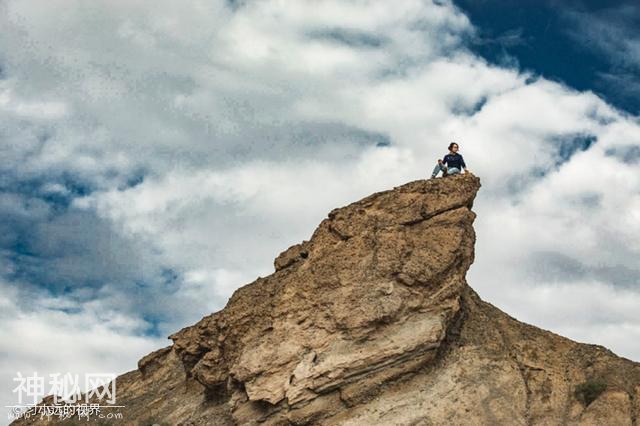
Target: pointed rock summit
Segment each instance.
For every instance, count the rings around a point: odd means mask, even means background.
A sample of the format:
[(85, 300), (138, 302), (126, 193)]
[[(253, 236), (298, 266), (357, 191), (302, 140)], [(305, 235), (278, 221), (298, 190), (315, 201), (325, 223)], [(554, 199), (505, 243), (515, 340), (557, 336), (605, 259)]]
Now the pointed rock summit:
[(414, 181), (387, 191), (378, 192), (351, 204), (331, 211), (308, 239), (284, 251), (274, 260), (275, 272), (235, 291), (225, 308), (169, 336), (173, 344), (143, 357), (134, 370), (117, 377), (117, 403), (122, 406), (123, 419), (112, 424), (239, 425), (263, 424), (393, 425), (530, 425), (637, 425), (640, 414), (640, 364), (619, 357), (601, 346), (582, 344), (518, 321), (485, 302), (466, 284), (465, 275), (474, 259), (473, 201), (481, 185), (472, 173), (439, 179)]

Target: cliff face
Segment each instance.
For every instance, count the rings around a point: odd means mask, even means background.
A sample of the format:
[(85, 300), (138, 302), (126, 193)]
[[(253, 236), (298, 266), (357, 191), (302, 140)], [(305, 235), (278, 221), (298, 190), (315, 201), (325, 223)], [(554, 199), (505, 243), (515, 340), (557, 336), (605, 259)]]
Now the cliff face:
[(309, 240), (288, 249), (275, 259), (275, 273), (238, 290), (224, 309), (170, 336), (174, 343), (174, 350), (192, 376), (209, 389), (229, 392), (233, 407), (232, 416), (239, 422), (262, 418), (286, 418), (325, 413), (344, 404), (355, 405), (363, 394), (374, 391), (379, 385), (423, 366), (433, 360), (460, 307), (459, 297), (464, 284), (464, 274), (473, 260), (474, 233), (472, 223), (475, 215), (468, 209), (480, 184), (477, 179), (460, 179), (434, 192), (436, 186), (420, 181), (387, 192), (375, 194), (351, 205), (331, 211)]
[(376, 194), (330, 212), (308, 240), (287, 249), (274, 260), (275, 272), (237, 290), (223, 309), (169, 336), (174, 343), (139, 360), (138, 369), (117, 377), (117, 400), (125, 419), (114, 424), (160, 423), (193, 425), (270, 424), (411, 424), (594, 424), (636, 425), (640, 414), (640, 365), (619, 357), (600, 346), (580, 344), (546, 331), (519, 322), (482, 300), (465, 282), (465, 274), (474, 259), (473, 201), (480, 186), (479, 178), (471, 174), (416, 181)]

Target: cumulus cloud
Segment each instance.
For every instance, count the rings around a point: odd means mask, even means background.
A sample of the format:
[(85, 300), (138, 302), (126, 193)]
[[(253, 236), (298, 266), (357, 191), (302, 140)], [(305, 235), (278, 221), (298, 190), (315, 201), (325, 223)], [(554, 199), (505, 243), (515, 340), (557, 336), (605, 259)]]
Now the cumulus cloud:
[[(8, 283), (2, 280), (0, 286), (0, 378), (3, 384), (0, 390), (3, 405), (28, 404), (38, 401), (51, 390), (50, 381), (53, 373), (77, 375), (81, 391), (86, 390), (84, 384), (85, 374), (118, 374), (135, 369), (135, 361), (158, 347), (166, 346), (166, 339), (146, 336), (142, 333), (147, 326), (141, 318), (129, 315), (121, 311), (105, 309), (99, 300), (83, 304), (62, 296), (54, 296), (38, 293), (25, 294), (14, 282)], [(17, 378), (39, 376), (44, 380), (43, 392), (19, 392)], [(7, 420), (8, 409), (3, 407), (3, 422)], [(18, 306), (17, 301), (28, 302), (28, 306)]]
[[(236, 288), (273, 271), (273, 258), (290, 245), (307, 238), (330, 209), (411, 180), (427, 177), (451, 140), (458, 141), (470, 169), (482, 178), (482, 186), (476, 204), (477, 255), (467, 280), (485, 298), (519, 318), (583, 341), (605, 344), (622, 355), (640, 360), (640, 349), (626, 343), (640, 332), (640, 316), (624, 301), (638, 298), (636, 259), (640, 251), (640, 188), (637, 155), (640, 133), (637, 119), (614, 109), (590, 92), (578, 92), (528, 73), (488, 63), (466, 49), (476, 29), (451, 2), (406, 1), (392, 7), (386, 2), (320, 1), (311, 6), (302, 2), (156, 2), (152, 8), (143, 2), (64, 2), (15, 1), (2, 3), (0, 45), (0, 125), (2, 148), (0, 208), (9, 220), (3, 225), (2, 254), (6, 303), (15, 307), (1, 318), (7, 346), (2, 370), (72, 368), (62, 347), (77, 339), (93, 349), (75, 353), (86, 370), (100, 366), (97, 353), (121, 372), (134, 368), (136, 360), (170, 333), (221, 307)], [(39, 339), (48, 332), (63, 337), (50, 344), (62, 352), (38, 355)], [(94, 340), (75, 337), (77, 321), (93, 316)], [(108, 342), (130, 346), (130, 350), (107, 349)], [(35, 330), (17, 345), (15, 334)], [(51, 7), (64, 12), (52, 22)], [(29, 308), (37, 295), (39, 311)], [(540, 265), (552, 272), (542, 277)]]

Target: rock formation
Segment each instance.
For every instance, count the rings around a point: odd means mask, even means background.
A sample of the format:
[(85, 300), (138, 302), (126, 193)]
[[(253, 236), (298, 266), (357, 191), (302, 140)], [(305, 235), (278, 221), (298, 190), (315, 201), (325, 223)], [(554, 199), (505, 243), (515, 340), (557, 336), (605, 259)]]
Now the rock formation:
[[(471, 174), (411, 182), (331, 211), (309, 239), (288, 248), (274, 260), (275, 272), (237, 290), (224, 308), (169, 336), (173, 343), (140, 359), (137, 369), (117, 377), (117, 401), (125, 418), (112, 424), (238, 425), (261, 424), (267, 425), (308, 424), (333, 425), (498, 425), (637, 425), (640, 413), (640, 364), (621, 358), (601, 346), (582, 344), (518, 321), (480, 299), (464, 279), (474, 257), (473, 201), (480, 186), (479, 178)], [(30, 424), (31, 418), (15, 424)]]

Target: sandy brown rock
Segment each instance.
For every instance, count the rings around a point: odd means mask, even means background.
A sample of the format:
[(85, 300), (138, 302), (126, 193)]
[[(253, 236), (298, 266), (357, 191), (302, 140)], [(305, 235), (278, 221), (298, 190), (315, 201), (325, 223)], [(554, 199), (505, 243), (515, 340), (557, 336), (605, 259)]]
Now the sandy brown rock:
[[(146, 420), (185, 425), (225, 424), (426, 425), (457, 424), (484, 425), (637, 424), (640, 411), (640, 366), (599, 346), (580, 344), (547, 331), (517, 321), (481, 299), (465, 282), (465, 274), (474, 259), (473, 201), (480, 186), (479, 178), (469, 174), (431, 180), (417, 180), (388, 191), (378, 192), (342, 208), (332, 210), (308, 239), (282, 252), (274, 261), (275, 272), (235, 291), (225, 308), (169, 336), (174, 343), (139, 360), (138, 369), (118, 377), (118, 403), (124, 405), (125, 424), (143, 424)], [(577, 385), (596, 380), (606, 383), (605, 391), (585, 403), (576, 394)]]

